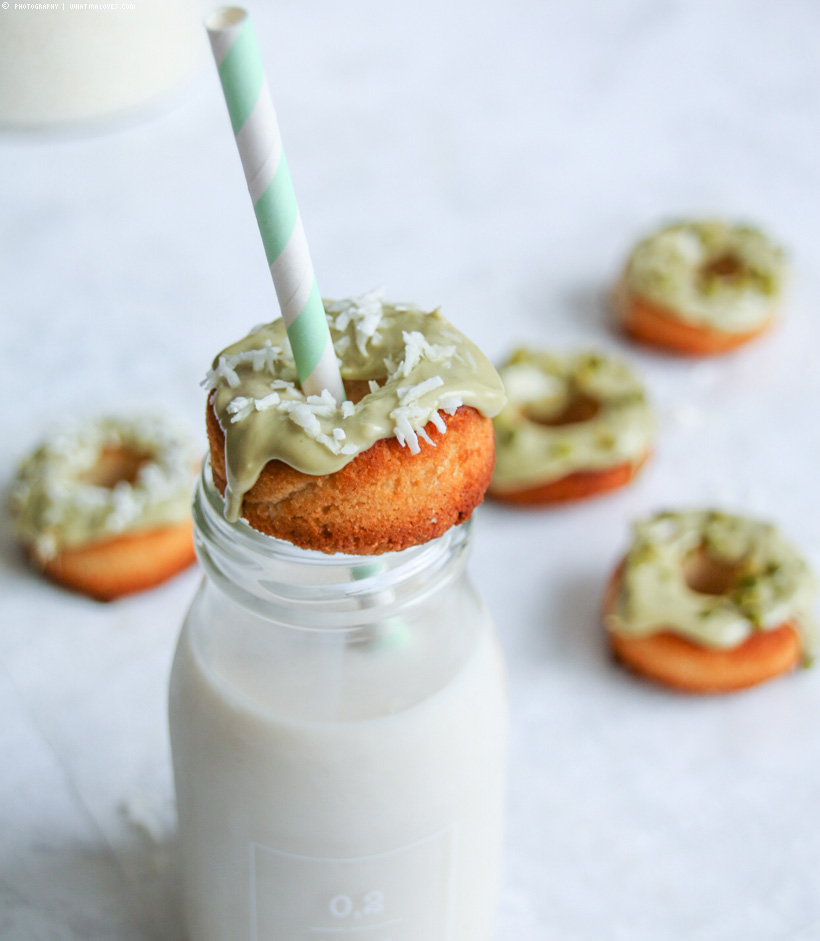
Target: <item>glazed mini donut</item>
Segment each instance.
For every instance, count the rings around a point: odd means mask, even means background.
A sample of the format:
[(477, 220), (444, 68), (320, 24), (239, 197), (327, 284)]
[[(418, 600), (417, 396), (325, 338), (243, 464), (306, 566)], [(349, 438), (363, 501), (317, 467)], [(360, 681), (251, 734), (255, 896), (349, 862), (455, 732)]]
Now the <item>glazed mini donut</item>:
[(554, 354), (519, 349), (499, 370), (509, 399), (506, 406), (494, 420), (496, 443), (496, 464), (489, 492), (496, 499), (522, 504), (537, 505), (581, 499), (628, 485), (645, 462), (652, 448), (653, 422), (642, 384), (628, 367), (619, 360), (596, 353)]
[(639, 341), (687, 355), (712, 355), (728, 352), (765, 332), (773, 323), (784, 292), (786, 271), (784, 252), (756, 228), (713, 221), (689, 221), (667, 226), (640, 242), (629, 259), (614, 296), (617, 315), (624, 331)]
[(812, 657), (817, 643), (813, 609), (817, 589), (810, 569), (794, 548), (770, 524), (712, 511), (690, 511), (679, 513), (662, 513), (636, 525), (632, 545), (610, 581), (604, 598), (604, 624), (615, 656), (640, 675), (687, 692), (726, 692), (752, 686), (781, 674)]
[[(473, 408), (461, 407), (445, 418), (446, 432), (442, 433), (431, 421), (425, 429), (431, 443), (414, 456), (394, 438), (379, 440), (335, 473), (324, 475), (307, 475), (280, 461), (269, 461), (243, 499), (242, 517), (255, 529), (305, 548), (362, 555), (398, 550), (433, 539), (470, 517), (487, 489), (493, 466), (493, 423)], [(224, 436), (211, 407), (207, 419), (214, 484), (222, 495), (225, 491)]]
[(308, 549), (366, 555), (398, 550), (428, 541), (468, 518), (486, 493), (494, 461), (492, 418), (504, 404), (504, 391), (496, 371), (477, 348), (436, 311), (429, 313), (407, 305), (387, 304), (376, 292), (351, 301), (324, 301), (348, 399), (338, 406), (329, 394), (305, 397), (298, 385), (295, 366), (281, 319), (259, 328), (218, 355), (204, 384), (210, 389), (206, 418), (214, 483), (225, 499), (227, 519), (243, 518), (257, 530)]
[(61, 430), (22, 462), (8, 496), (16, 534), (33, 563), (53, 580), (96, 599), (107, 600), (155, 586), (194, 562), (190, 501), (196, 466), (190, 441), (160, 417), (117, 418), (103, 417)]

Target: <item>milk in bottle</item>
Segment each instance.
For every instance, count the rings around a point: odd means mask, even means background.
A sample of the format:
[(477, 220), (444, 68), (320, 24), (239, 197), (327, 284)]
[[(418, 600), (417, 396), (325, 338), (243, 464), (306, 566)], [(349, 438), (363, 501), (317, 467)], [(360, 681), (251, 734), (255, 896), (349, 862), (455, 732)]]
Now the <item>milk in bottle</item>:
[(469, 522), (427, 544), (374, 558), (311, 553), (226, 520), (206, 468), (194, 503), (198, 553), (207, 574), (183, 627), (173, 667), (170, 697), (171, 734), (183, 853), (185, 908), (191, 941), (335, 941), (489, 941), (497, 891), (504, 791), (505, 695), (502, 665), (492, 625), (464, 570), (469, 542)]

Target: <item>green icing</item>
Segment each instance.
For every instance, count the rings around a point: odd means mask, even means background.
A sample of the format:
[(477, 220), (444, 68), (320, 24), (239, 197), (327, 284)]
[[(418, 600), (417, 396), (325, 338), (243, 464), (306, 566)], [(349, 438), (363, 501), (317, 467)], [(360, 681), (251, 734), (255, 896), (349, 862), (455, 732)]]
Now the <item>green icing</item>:
[(329, 395), (305, 397), (297, 383), (296, 370), (282, 319), (259, 327), (217, 355), (206, 383), (213, 390), (210, 400), (224, 433), (227, 475), (226, 516), (233, 521), (239, 517), (242, 499), (269, 460), (279, 460), (302, 472), (318, 476), (336, 472), (377, 441), (395, 436), (413, 453), (426, 446), (424, 428), (430, 420), (444, 428), (439, 411), (453, 413), (460, 404), (474, 407), (491, 418), (504, 406), (504, 391), (497, 373), (482, 352), (437, 311), (427, 312), (411, 306), (385, 303), (375, 292), (351, 301), (324, 301), (332, 338), (344, 381), (372, 380), (377, 385), (357, 403), (347, 402), (338, 407)]
[[(497, 457), (492, 486), (496, 492), (549, 482), (579, 471), (604, 469), (628, 462), (639, 463), (652, 446), (653, 420), (641, 382), (625, 364), (610, 357), (588, 352), (560, 355), (522, 350), (517, 351), (499, 370), (508, 396), (508, 404), (494, 420)], [(564, 424), (551, 424), (574, 407), (579, 420)]]
[[(814, 656), (817, 648), (817, 631), (813, 613), (817, 585), (806, 562), (773, 525), (713, 511), (689, 511), (678, 513), (662, 513), (635, 525), (633, 543), (624, 563), (621, 591), (614, 612), (607, 617), (607, 628), (627, 636), (642, 637), (669, 630), (706, 647), (731, 649), (756, 631), (773, 629), (788, 621), (798, 630), (806, 657)], [(721, 592), (696, 591), (686, 582), (686, 566), (694, 559), (723, 571), (725, 583)]]
[(678, 222), (663, 228), (642, 241), (636, 246), (628, 263), (621, 288), (628, 294), (638, 294), (672, 311), (681, 319), (695, 324), (730, 332), (742, 332), (762, 326), (772, 317), (782, 298), (786, 277), (785, 253), (759, 230), (749, 226), (734, 226), (718, 221)]

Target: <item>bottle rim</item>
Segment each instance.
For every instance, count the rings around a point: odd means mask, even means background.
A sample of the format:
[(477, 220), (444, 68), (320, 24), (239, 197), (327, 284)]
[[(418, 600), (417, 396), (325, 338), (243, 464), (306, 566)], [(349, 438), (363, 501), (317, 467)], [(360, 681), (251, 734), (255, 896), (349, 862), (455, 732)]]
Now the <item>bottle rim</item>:
[(469, 553), (471, 520), (454, 527), (436, 539), (403, 550), (367, 556), (307, 550), (253, 529), (243, 518), (231, 523), (224, 517), (224, 501), (213, 482), (209, 457), (204, 460), (192, 505), (196, 553), (210, 581), (243, 606), (268, 619), (317, 628), (340, 627), (358, 628), (362, 623), (395, 615), (396, 610), (421, 604), (462, 572)]

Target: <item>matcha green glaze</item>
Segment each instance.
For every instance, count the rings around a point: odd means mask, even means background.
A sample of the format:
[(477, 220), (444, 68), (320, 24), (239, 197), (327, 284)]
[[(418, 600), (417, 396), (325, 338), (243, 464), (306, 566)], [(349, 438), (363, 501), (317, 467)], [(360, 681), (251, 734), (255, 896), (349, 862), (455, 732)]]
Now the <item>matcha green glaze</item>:
[[(617, 360), (590, 352), (556, 355), (520, 349), (499, 369), (508, 397), (508, 404), (494, 420), (496, 439), (496, 462), (492, 485), (494, 492), (520, 489), (557, 480), (577, 471), (597, 471), (625, 463), (638, 464), (652, 447), (653, 422), (642, 384), (626, 365)], [(565, 424), (550, 424), (580, 401), (586, 403), (591, 416)]]
[[(197, 462), (193, 445), (186, 435), (159, 417), (148, 416), (135, 418), (102, 418), (71, 428), (61, 429), (22, 463), (10, 489), (9, 502), (17, 537), (41, 560), (48, 560), (61, 550), (190, 519), (190, 504)], [(110, 480), (106, 486), (93, 482), (102, 454), (114, 451), (129, 454), (133, 479)]]
[(252, 487), (267, 461), (279, 460), (304, 473), (318, 475), (334, 473), (379, 440), (394, 436), (413, 453), (426, 445), (424, 427), (431, 420), (443, 431), (445, 424), (438, 411), (453, 413), (461, 404), (474, 407), (489, 418), (497, 414), (504, 404), (504, 392), (498, 374), (480, 350), (436, 311), (428, 313), (410, 306), (384, 303), (377, 293), (349, 301), (324, 301), (335, 351), (340, 360), (343, 381), (373, 380), (373, 389), (355, 404), (346, 401), (338, 408), (329, 395), (305, 397), (296, 383), (296, 371), (282, 319), (259, 327), (218, 355), (205, 384), (213, 390), (209, 399), (224, 432), (227, 474), (226, 517), (233, 521), (239, 517), (243, 495)]
[[(798, 632), (806, 658), (814, 657), (817, 647), (817, 631), (814, 615), (816, 583), (805, 561), (771, 524), (711, 511), (692, 511), (676, 513), (662, 513), (635, 525), (633, 544), (625, 559), (620, 594), (613, 613), (607, 616), (607, 628), (629, 637), (643, 637), (667, 630), (709, 648), (731, 648), (741, 643), (757, 631), (770, 630), (790, 621)], [(716, 564), (732, 574), (721, 594), (707, 594), (688, 586), (685, 576), (687, 563), (697, 556), (710, 565)]]
[(628, 295), (639, 295), (671, 311), (682, 320), (704, 327), (730, 332), (745, 332), (762, 326), (772, 317), (781, 302), (786, 280), (785, 253), (757, 229), (746, 226), (734, 226), (716, 221), (678, 223), (665, 227), (639, 243), (629, 260), (620, 289)]

